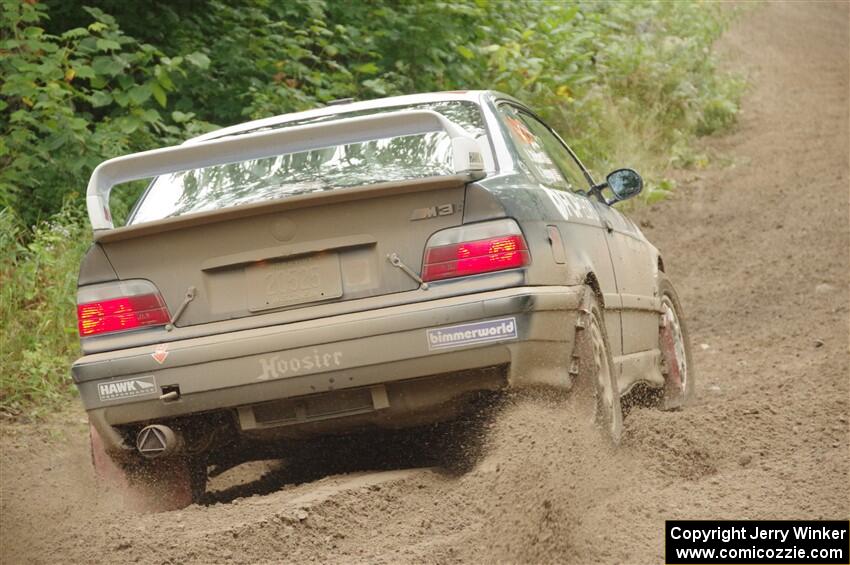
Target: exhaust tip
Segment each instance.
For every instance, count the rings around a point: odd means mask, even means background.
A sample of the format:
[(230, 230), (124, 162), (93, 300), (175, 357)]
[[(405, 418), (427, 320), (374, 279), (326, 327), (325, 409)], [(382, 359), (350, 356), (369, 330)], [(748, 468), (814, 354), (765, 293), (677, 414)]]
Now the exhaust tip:
[(139, 453), (144, 457), (152, 459), (161, 457), (177, 451), (179, 439), (176, 433), (169, 427), (162, 425), (151, 425), (142, 429), (139, 433), (136, 440), (136, 447)]

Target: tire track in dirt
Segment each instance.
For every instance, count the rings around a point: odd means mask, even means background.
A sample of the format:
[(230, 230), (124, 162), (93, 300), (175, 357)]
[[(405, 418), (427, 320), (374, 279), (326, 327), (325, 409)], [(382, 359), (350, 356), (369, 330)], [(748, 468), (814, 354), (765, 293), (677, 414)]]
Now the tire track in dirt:
[[(436, 470), (337, 475), (301, 484), (286, 484), (286, 474), (269, 473), (272, 493), (157, 515), (135, 516), (116, 508), (91, 480), (81, 413), (78, 408), (41, 426), (4, 424), (0, 465), (0, 541), (2, 562), (133, 562), (158, 563), (259, 562), (488, 562), (663, 563), (663, 520), (678, 518), (847, 518), (850, 514), (850, 453), (848, 335), (850, 132), (848, 89), (850, 3), (781, 3), (750, 10), (725, 36), (720, 47), (751, 79), (739, 125), (732, 134), (707, 141), (703, 150), (718, 157), (708, 170), (677, 172), (680, 188), (672, 199), (633, 214), (665, 255), (666, 266), (682, 296), (692, 333), (699, 390), (696, 405), (675, 414), (638, 409), (628, 417), (623, 445), (616, 452), (601, 446), (594, 434), (575, 424), (569, 406), (556, 399), (515, 397), (506, 402), (488, 428), (486, 451), (472, 470), (462, 475)], [(236, 471), (218, 482), (232, 489), (249, 474)]]

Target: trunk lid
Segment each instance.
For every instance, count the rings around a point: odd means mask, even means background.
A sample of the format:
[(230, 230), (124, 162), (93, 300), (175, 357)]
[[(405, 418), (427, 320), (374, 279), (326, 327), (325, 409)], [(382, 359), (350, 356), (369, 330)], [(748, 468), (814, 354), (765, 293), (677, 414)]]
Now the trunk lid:
[(179, 310), (191, 286), (196, 295), (183, 311), (176, 325), (185, 326), (258, 315), (277, 310), (305, 308), (318, 304), (350, 300), (413, 290), (419, 284), (386, 258), (393, 253), (418, 274), (427, 238), (436, 231), (461, 224), (465, 185), (482, 174), (472, 173), (379, 184), (300, 196), (172, 218), (102, 232), (96, 237), (120, 279), (147, 279), (158, 287), (172, 315)]

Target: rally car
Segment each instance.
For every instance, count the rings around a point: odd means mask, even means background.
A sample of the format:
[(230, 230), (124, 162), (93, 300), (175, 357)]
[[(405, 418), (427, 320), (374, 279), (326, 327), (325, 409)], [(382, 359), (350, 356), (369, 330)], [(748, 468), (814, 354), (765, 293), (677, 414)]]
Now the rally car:
[[(654, 391), (661, 406), (676, 407), (687, 401), (694, 392), (689, 346), (678, 297), (666, 274), (663, 258), (635, 224), (612, 206), (641, 192), (643, 181), (633, 169), (615, 169), (604, 182), (596, 181), (561, 137), (521, 102), (495, 91), (470, 91), (416, 95), (337, 104), (220, 129), (179, 145), (115, 158), (95, 168), (86, 194), (94, 241), (81, 265), (77, 300), (82, 356), (71, 369), (91, 423), (93, 461), (98, 475), (145, 493), (158, 509), (182, 507), (203, 496), (208, 467), (241, 460), (261, 446), (287, 445), (294, 449), (305, 439), (385, 428), (408, 428), (455, 420), (481, 395), (522, 387), (586, 390), (598, 423), (615, 442), (622, 430), (621, 397), (639, 386)], [(141, 179), (152, 179), (122, 227), (114, 224), (109, 206), (112, 187)]]

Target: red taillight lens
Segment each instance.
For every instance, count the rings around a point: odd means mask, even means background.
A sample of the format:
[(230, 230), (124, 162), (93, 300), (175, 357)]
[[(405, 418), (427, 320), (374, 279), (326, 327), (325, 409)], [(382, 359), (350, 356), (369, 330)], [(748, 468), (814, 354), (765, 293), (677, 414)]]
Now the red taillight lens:
[[(170, 315), (166, 305), (151, 283), (119, 283), (79, 290), (79, 299), (87, 295), (95, 300), (82, 301), (78, 299), (79, 303), (77, 307), (79, 334), (83, 337), (105, 333), (121, 331), (148, 326), (163, 325), (170, 321)], [(115, 294), (125, 294), (127, 295), (114, 297)], [(149, 291), (143, 293), (138, 291)]]
[[(493, 235), (485, 238), (433, 246), (426, 248), (422, 276), (423, 281), (432, 281), (521, 267), (530, 264), (530, 255), (525, 241), (521, 233), (509, 233), (505, 235)], [(511, 219), (482, 227), (476, 226), (466, 234), (458, 233), (449, 235), (452, 239), (465, 235), (473, 236), (488, 231), (511, 231), (520, 232), (518, 227)], [(504, 223), (509, 229), (490, 229), (500, 227)], [(464, 230), (464, 228), (453, 228), (455, 232)]]

